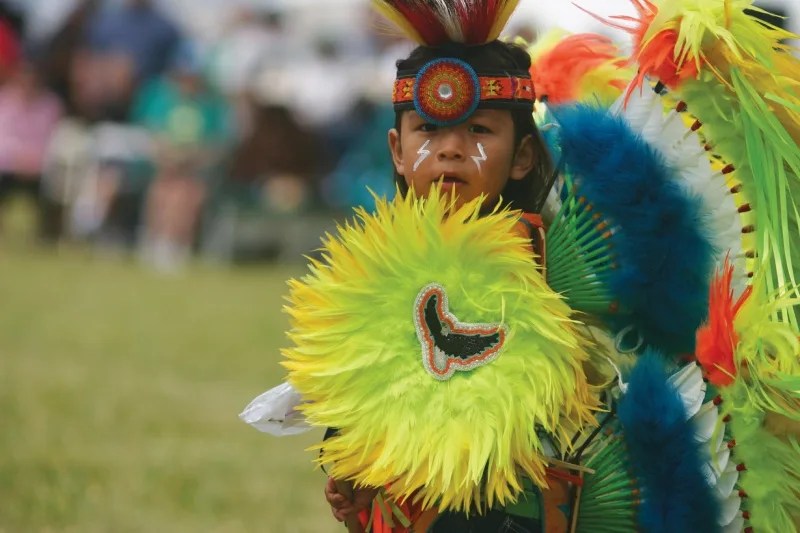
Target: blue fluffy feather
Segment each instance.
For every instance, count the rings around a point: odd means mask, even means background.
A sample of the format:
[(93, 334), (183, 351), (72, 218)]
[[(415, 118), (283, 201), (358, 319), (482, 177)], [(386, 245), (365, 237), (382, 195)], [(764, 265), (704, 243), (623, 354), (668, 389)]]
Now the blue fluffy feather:
[(706, 480), (702, 470), (703, 463), (708, 459), (695, 439), (695, 432), (691, 422), (687, 420), (684, 406), (676, 390), (667, 380), (662, 358), (654, 351), (649, 350), (638, 360), (629, 377), (628, 388), (618, 407), (618, 417), (623, 427), (624, 437), (633, 473), (638, 478), (642, 501), (640, 508), (639, 520), (642, 530), (651, 533), (713, 533), (720, 530), (716, 520), (719, 515), (719, 504)]
[(620, 266), (609, 275), (610, 290), (618, 300), (625, 316), (615, 320), (618, 328), (632, 323), (643, 336), (646, 344), (670, 354), (693, 353), (696, 330), (706, 318), (708, 291), (713, 265), (714, 249), (704, 225), (700, 199), (688, 195), (677, 182), (674, 172), (657, 152), (632, 130), (623, 119), (603, 109), (585, 105), (559, 107), (551, 111), (560, 124), (560, 149), (565, 171), (575, 177), (580, 191), (616, 228), (612, 241)]

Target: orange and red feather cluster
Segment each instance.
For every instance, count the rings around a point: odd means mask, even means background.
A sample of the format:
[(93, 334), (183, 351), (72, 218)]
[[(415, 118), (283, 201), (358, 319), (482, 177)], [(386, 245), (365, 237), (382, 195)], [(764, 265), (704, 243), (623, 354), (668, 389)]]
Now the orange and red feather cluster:
[[(536, 95), (546, 96), (549, 103), (558, 104), (575, 101), (579, 96), (580, 85), (585, 75), (607, 63), (613, 63), (618, 67), (622, 67), (624, 63), (616, 46), (609, 38), (598, 34), (583, 33), (568, 36), (560, 40), (554, 47), (537, 58), (530, 71)], [(621, 90), (628, 84), (621, 78), (608, 81), (613, 86)]]
[(731, 285), (734, 267), (726, 260), (722, 273), (716, 275), (710, 287), (709, 309), (708, 322), (698, 330), (697, 335), (696, 354), (707, 378), (714, 386), (727, 386), (733, 382), (737, 374), (737, 369), (734, 356), (739, 339), (734, 326), (734, 320), (739, 310), (749, 297), (753, 288), (749, 286), (735, 302)]
[(648, 0), (630, 0), (638, 14), (638, 17), (622, 16), (610, 17), (621, 22), (617, 23), (602, 19), (591, 13), (588, 13), (608, 25), (626, 32), (632, 35), (633, 39), (634, 50), (629, 63), (637, 66), (638, 72), (627, 92), (626, 99), (634, 89), (641, 86), (646, 76), (650, 76), (660, 81), (672, 89), (678, 87), (683, 81), (698, 77), (699, 66), (693, 61), (676, 60), (676, 46), (678, 39), (678, 32), (673, 29), (663, 29), (645, 41), (645, 35), (659, 11), (657, 5)]

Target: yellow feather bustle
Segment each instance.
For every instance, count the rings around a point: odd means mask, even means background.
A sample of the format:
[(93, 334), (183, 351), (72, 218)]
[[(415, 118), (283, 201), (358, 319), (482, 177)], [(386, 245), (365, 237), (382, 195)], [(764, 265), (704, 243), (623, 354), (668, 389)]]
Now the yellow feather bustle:
[[(518, 217), (503, 209), (480, 217), (481, 198), (459, 208), (435, 188), (426, 199), (399, 196), (394, 202), (378, 201), (375, 215), (359, 210), (357, 220), (340, 228), (337, 236), (325, 239), (322, 261), (312, 261), (308, 275), (290, 282), (291, 291), (286, 309), (291, 318), (291, 346), (284, 351), (289, 382), (304, 396), (303, 413), (314, 426), (338, 428), (338, 434), (318, 445), (320, 461), (335, 478), (352, 480), (356, 485), (383, 487), (398, 501), (412, 499), (442, 510), (479, 510), (513, 501), (522, 489), (521, 474), (545, 487), (545, 456), (539, 432), (548, 433), (556, 446), (565, 451), (578, 428), (593, 423), (592, 413), (596, 406), (581, 365), (589, 359), (587, 342), (570, 316), (570, 309), (545, 283), (524, 238), (513, 233)], [(471, 370), (457, 372), (447, 380), (434, 379), (425, 367), (414, 320), (415, 300), (421, 289), (434, 282), (445, 288), (449, 299), (449, 312), (465, 324), (499, 324), (506, 328), (505, 344), (495, 360)]]
[(735, 317), (733, 326), (739, 338), (735, 359), (737, 374), (742, 376), (747, 385), (750, 408), (764, 412), (773, 412), (781, 416), (800, 422), (800, 333), (792, 325), (770, 319), (779, 311), (798, 304), (798, 299), (785, 291), (776, 295), (764, 290), (766, 270), (760, 269), (761, 274), (755, 278), (752, 295), (744, 304)]
[[(770, 319), (775, 311), (799, 303), (786, 292), (771, 296), (764, 288), (766, 269), (761, 269), (754, 282), (751, 294), (730, 323), (738, 338), (734, 355), (734, 380), (729, 384), (720, 388), (721, 410), (726, 418), (733, 449), (732, 455), (740, 471), (736, 486), (748, 495), (742, 506), (748, 513), (745, 524), (756, 531), (796, 531), (800, 507), (800, 390), (800, 332), (788, 323)], [(710, 450), (713, 464), (730, 453), (726, 446)]]
[[(754, 246), (747, 251), (757, 258), (770, 257), (770, 262), (751, 262), (754, 266), (769, 269), (763, 289), (769, 293), (800, 285), (800, 61), (788, 41), (799, 38), (795, 34), (755, 18), (752, 13), (768, 13), (754, 5), (752, 0), (632, 0), (641, 16), (636, 51), (633, 58), (647, 74), (656, 75), (672, 89), (674, 97), (683, 101), (702, 127), (699, 131), (715, 155), (736, 169), (731, 178), (738, 184), (752, 223)], [(800, 323), (800, 308), (789, 306), (773, 317), (790, 322), (796, 328)]]

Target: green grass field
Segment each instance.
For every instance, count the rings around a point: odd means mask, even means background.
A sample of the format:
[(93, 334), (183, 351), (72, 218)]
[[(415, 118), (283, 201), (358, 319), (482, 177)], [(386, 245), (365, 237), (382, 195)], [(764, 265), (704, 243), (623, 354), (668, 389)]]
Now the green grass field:
[(279, 365), (279, 347), (285, 344), (286, 316), (280, 311), (287, 278), (300, 272), (302, 267), (218, 270), (196, 266), (182, 277), (163, 277), (147, 272), (133, 262), (101, 260), (74, 250), (59, 253), (1, 242), (0, 251), (0, 531), (151, 532), (337, 532), (345, 530), (330, 515), (323, 496), (324, 474), (314, 468), (308, 446), (321, 437), (319, 432), (280, 439), (255, 431), (236, 416), (253, 397), (280, 382), (285, 374)]

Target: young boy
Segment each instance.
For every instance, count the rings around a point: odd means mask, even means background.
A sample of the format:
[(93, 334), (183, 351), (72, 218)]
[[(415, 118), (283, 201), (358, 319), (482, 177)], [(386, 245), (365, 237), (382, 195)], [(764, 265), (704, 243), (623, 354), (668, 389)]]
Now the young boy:
[[(395, 169), (395, 181), (401, 194), (414, 194), (425, 198), (437, 182), (445, 193), (454, 193), (458, 206), (484, 195), (483, 212), (489, 212), (500, 204), (523, 212), (517, 231), (529, 239), (540, 261), (544, 253), (544, 241), (539, 212), (552, 182), (553, 170), (549, 154), (532, 118), (534, 96), (529, 73), (531, 59), (524, 48), (494, 39), (459, 42), (430, 26), (419, 34), (435, 35), (397, 64), (397, 79), (394, 86), (395, 127), (388, 132), (388, 143)], [(449, 513), (438, 516), (435, 511), (425, 511), (407, 502), (399, 508), (411, 522), (413, 531), (534, 531), (541, 527), (540, 521), (495, 510), (477, 516)], [(349, 521), (359, 512), (362, 525), (366, 524), (378, 489), (357, 487), (351, 499), (340, 493), (334, 480), (329, 478), (324, 493), (338, 521)], [(488, 25), (480, 16), (466, 13), (457, 20), (447, 18), (453, 13), (440, 12), (434, 7), (417, 7), (421, 12), (428, 11), (425, 24), (458, 25), (464, 30)], [(383, 522), (379, 512), (373, 512), (373, 531), (397, 532), (411, 530), (399, 525), (394, 527)], [(379, 2), (376, 7), (383, 10), (399, 8), (408, 9), (399, 2)]]

